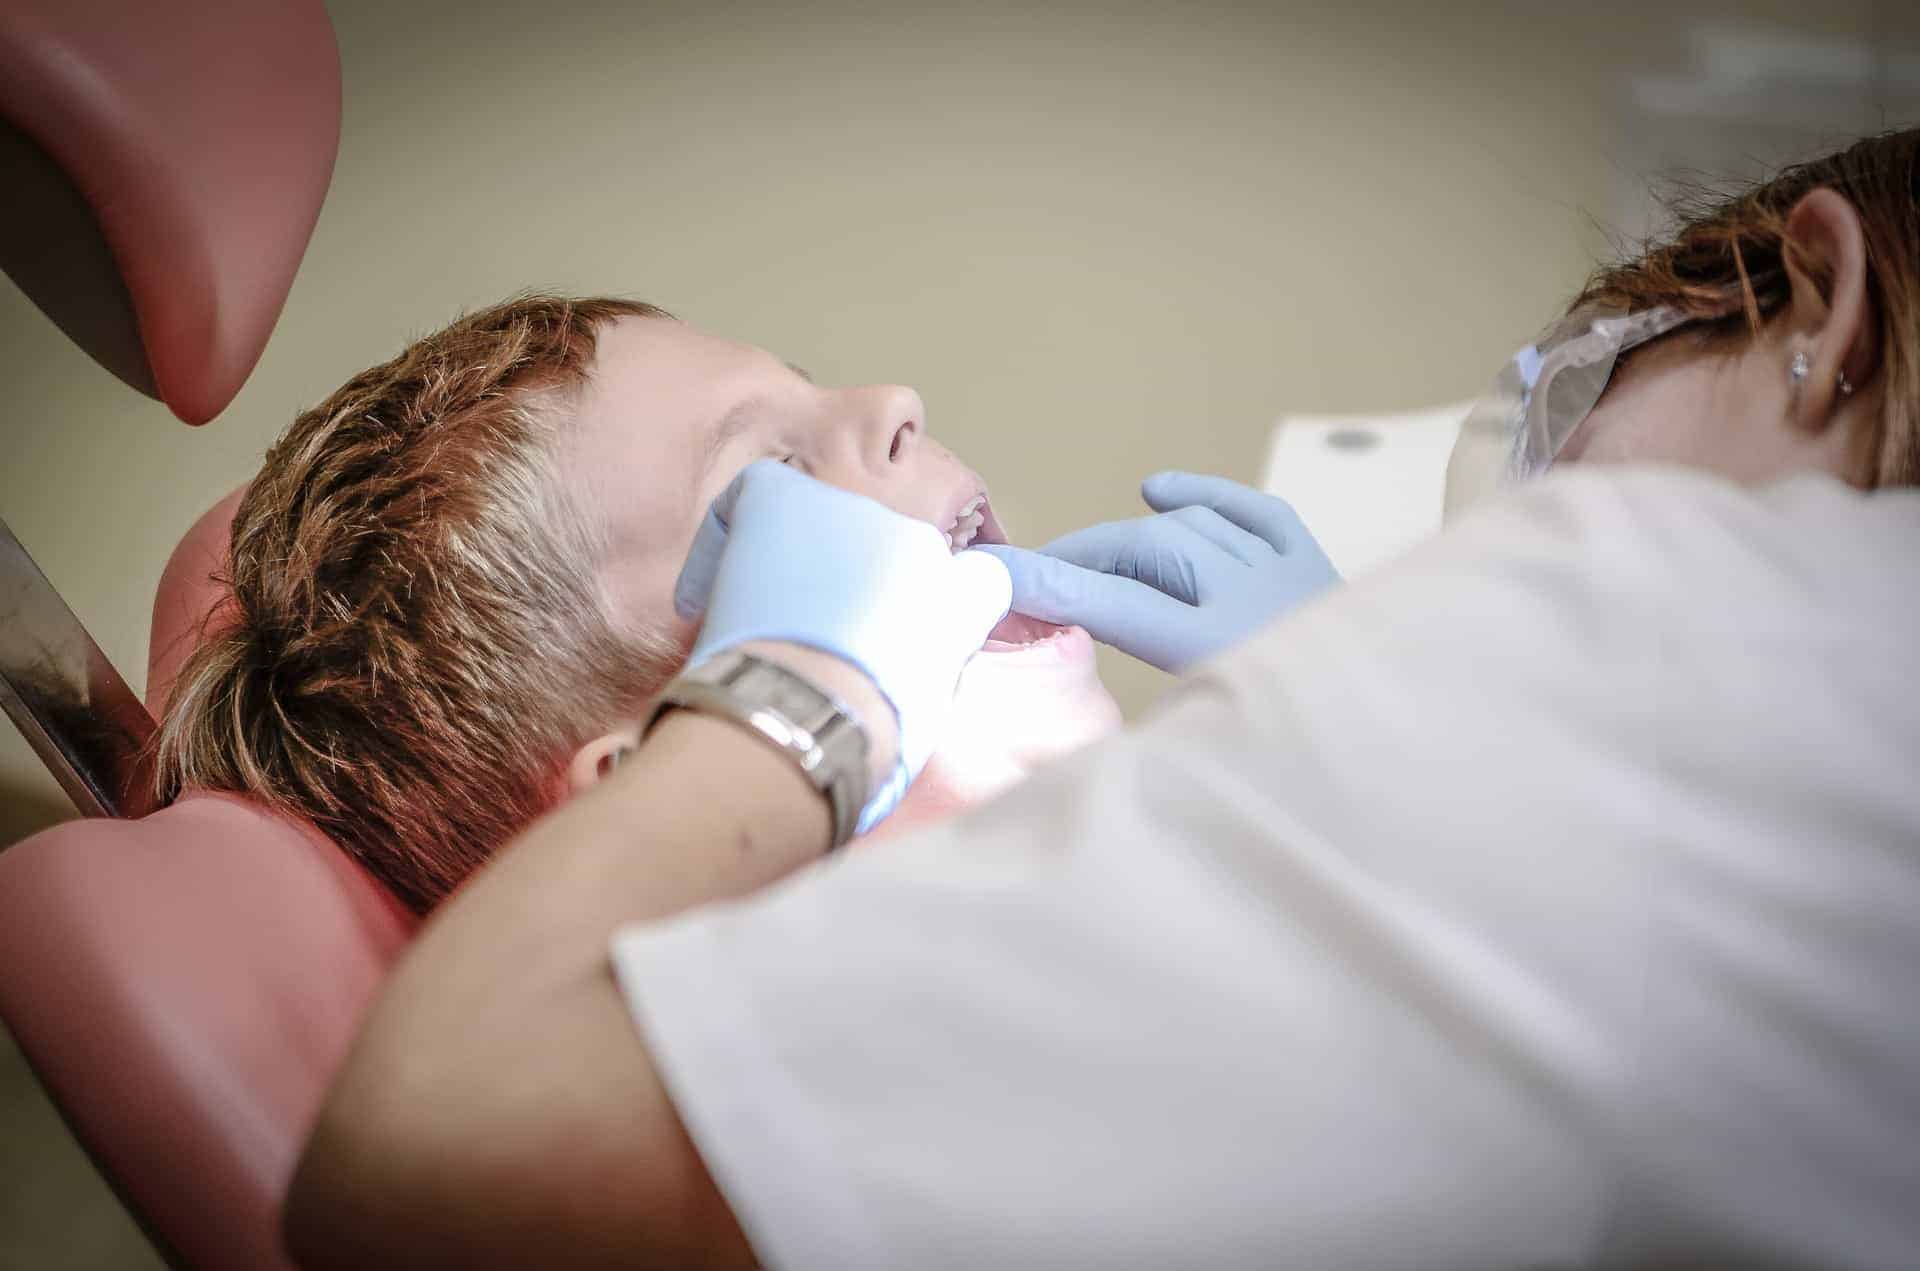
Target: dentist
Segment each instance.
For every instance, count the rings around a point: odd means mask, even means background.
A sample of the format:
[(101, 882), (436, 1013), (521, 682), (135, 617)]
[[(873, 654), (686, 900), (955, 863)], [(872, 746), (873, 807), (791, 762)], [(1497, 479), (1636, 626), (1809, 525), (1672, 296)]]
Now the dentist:
[[(1753, 334), (1709, 346), (1710, 312), (1581, 313), (1515, 360), (1507, 406), (1521, 467), (1586, 460), (1510, 492), (1385, 573), (1343, 586), (1285, 506), (1226, 481), (1165, 473), (1144, 488), (1153, 515), (1072, 535), (1042, 552), (950, 552), (938, 531), (770, 462), (746, 469), (695, 542), (678, 601), (705, 618), (691, 663), (612, 777), (537, 825), (442, 907), (388, 985), (322, 1112), (288, 1200), (288, 1243), (305, 1266), (1482, 1267), (1629, 1265), (1910, 1266), (1920, 1240), (1920, 1018), (1911, 1005), (1920, 916), (1920, 491), (1859, 489), (1860, 438), (1920, 405), (1902, 400), (1858, 216), (1845, 197), (1817, 189), (1793, 205), (1776, 306)], [(1011, 603), (1193, 675), (1147, 720), (959, 819), (875, 849), (832, 850), (885, 815), (932, 748), (964, 662)]]

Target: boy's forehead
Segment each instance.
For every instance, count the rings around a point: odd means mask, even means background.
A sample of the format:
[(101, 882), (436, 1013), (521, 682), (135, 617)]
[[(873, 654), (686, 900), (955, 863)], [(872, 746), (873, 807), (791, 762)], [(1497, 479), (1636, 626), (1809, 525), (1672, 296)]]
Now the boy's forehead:
[(779, 365), (776, 359), (763, 350), (706, 332), (674, 319), (630, 316), (617, 320), (599, 334), (591, 379), (594, 387), (611, 396), (653, 398), (665, 407), (678, 401), (703, 402), (739, 376)]
[(617, 552), (649, 544), (671, 544), (697, 520), (698, 484), (712, 439), (735, 404), (792, 373), (770, 353), (667, 318), (624, 317), (600, 331), (592, 370), (562, 441), (566, 476), (576, 492), (607, 518)]
[(625, 317), (600, 332), (590, 377), (579, 401), (579, 426), (575, 444), (587, 459), (610, 462), (648, 452), (658, 459), (670, 459), (675, 451), (698, 452), (733, 402), (781, 364), (765, 351), (665, 318)]

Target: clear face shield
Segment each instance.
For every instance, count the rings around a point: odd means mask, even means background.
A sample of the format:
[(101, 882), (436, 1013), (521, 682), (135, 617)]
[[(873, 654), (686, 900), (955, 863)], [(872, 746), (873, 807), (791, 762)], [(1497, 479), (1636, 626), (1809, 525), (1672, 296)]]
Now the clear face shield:
[(1654, 339), (1691, 320), (1691, 316), (1668, 306), (1628, 314), (1616, 309), (1585, 309), (1552, 324), (1535, 342), (1520, 350), (1497, 375), (1489, 391), (1473, 405), (1465, 417), (1448, 466), (1445, 513), (1448, 519), (1496, 489), (1543, 474), (1600, 399), (1619, 357), (1630, 349)]

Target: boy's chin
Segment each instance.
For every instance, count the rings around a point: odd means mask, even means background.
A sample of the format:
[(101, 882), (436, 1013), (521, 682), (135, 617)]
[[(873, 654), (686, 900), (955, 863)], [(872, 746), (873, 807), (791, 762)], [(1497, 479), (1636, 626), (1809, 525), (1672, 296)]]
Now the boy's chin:
[(949, 780), (937, 755), (910, 787), (895, 811), (867, 837), (868, 841), (889, 837), (945, 819), (960, 812), (977, 800), (968, 796), (963, 785)]
[(1008, 752), (988, 753), (975, 749), (961, 755), (945, 748), (935, 754), (892, 814), (863, 841), (885, 839), (947, 819), (989, 799), (1020, 780), (1027, 772)]
[(946, 818), (990, 799), (1044, 765), (1069, 754), (1121, 727), (1120, 709), (1096, 675), (1091, 638), (1079, 627), (1060, 627), (1017, 616), (1020, 627), (1006, 631), (1014, 640), (1000, 640), (1001, 630), (969, 664), (961, 679), (944, 739), (895, 812), (871, 837), (884, 837)]

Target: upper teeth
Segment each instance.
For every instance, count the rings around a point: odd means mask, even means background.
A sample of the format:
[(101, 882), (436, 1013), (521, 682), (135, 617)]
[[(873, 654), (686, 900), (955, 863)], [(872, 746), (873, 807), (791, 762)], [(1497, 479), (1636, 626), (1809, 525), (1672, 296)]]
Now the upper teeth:
[(957, 553), (970, 545), (984, 521), (983, 506), (985, 502), (985, 495), (977, 495), (964, 506), (957, 515), (953, 524), (947, 532), (951, 550)]

